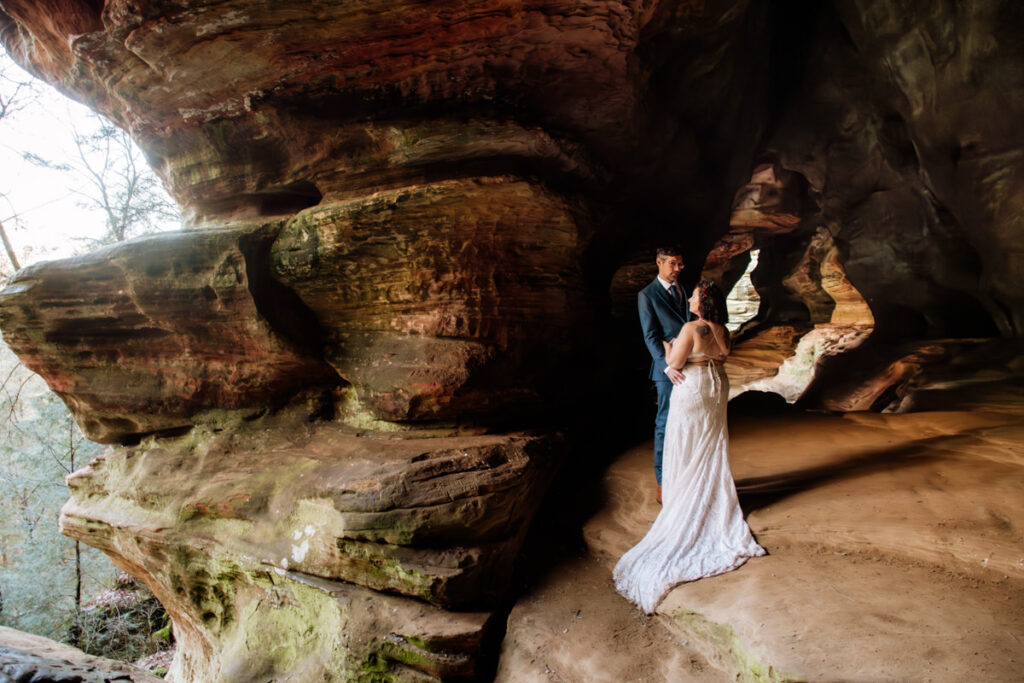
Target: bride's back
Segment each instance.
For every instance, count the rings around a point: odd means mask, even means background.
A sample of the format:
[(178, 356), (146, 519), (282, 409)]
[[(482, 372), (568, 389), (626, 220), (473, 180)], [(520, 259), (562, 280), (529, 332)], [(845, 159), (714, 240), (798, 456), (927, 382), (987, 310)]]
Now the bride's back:
[(704, 320), (697, 320), (686, 324), (692, 326), (693, 346), (689, 357), (700, 356), (723, 358), (728, 356), (730, 350), (728, 330), (724, 326)]

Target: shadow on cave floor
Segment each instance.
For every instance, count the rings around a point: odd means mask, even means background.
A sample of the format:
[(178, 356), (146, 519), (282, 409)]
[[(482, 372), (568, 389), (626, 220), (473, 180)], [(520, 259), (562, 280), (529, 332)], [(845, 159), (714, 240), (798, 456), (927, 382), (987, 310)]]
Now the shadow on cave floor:
[[(645, 422), (599, 443), (585, 442), (566, 461), (551, 485), (528, 533), (516, 570), (516, 595), (525, 590), (548, 570), (563, 560), (587, 552), (582, 530), (585, 522), (607, 505), (609, 493), (603, 480), (608, 467), (629, 450), (652, 448)], [(841, 448), (825, 446), (823, 436), (821, 452), (814, 459), (817, 464), (754, 476), (740, 476), (736, 481), (740, 502), (745, 514), (768, 506), (796, 494), (826, 485), (883, 471), (894, 471), (944, 459), (943, 446), (953, 446), (955, 441), (973, 438), (971, 429), (953, 433), (904, 441), (897, 444), (868, 450), (862, 448), (843, 456)], [(843, 417), (809, 412), (784, 404), (755, 402), (748, 404), (741, 400), (734, 410), (730, 404), (730, 422), (747, 423), (758, 420), (781, 421), (783, 429), (798, 429), (790, 423), (827, 424)], [(650, 482), (653, 490), (653, 469)]]
[[(943, 411), (931, 413), (841, 415), (810, 412), (761, 396), (735, 399), (729, 410), (730, 433), (734, 472), (741, 505), (746, 515), (802, 493), (880, 473), (895, 473), (952, 459), (985, 440), (984, 429), (1007, 424), (1006, 416), (966, 419)], [(653, 500), (654, 483), (648, 455), (652, 447), (648, 415), (639, 419), (621, 423), (617, 435), (601, 428), (599, 437), (579, 440), (550, 487), (530, 529), (517, 563), (513, 586), (498, 612), (507, 616), (518, 600), (542, 583), (558, 567), (591, 554), (583, 530), (590, 520), (609, 508), (611, 492), (606, 477), (612, 464), (640, 490), (630, 492), (630, 505), (645, 507), (642, 516), (654, 513)], [(505, 628), (503, 623), (495, 633), (486, 675), (494, 671)]]
[[(602, 481), (606, 470), (623, 453), (650, 438), (649, 430), (653, 415), (628, 407), (612, 417), (572, 425), (567, 431), (567, 443), (574, 444), (561, 465), (537, 510), (515, 562), (512, 585), (496, 606), (493, 626), (487, 635), (475, 680), (491, 681), (496, 673), (508, 617), (516, 603), (538, 585), (548, 573), (569, 560), (587, 555), (588, 550), (582, 534), (584, 522), (605, 505)], [(609, 424), (618, 424), (618, 429), (611, 432), (604, 427)], [(600, 424), (602, 429), (592, 429), (592, 424)]]
[(875, 449), (841, 461), (758, 477), (747, 477), (736, 480), (737, 492), (745, 515), (783, 500), (792, 495), (837, 482), (883, 471), (893, 471), (943, 459), (943, 455), (932, 451), (944, 443), (963, 439), (970, 435), (959, 433), (921, 439), (889, 448)]

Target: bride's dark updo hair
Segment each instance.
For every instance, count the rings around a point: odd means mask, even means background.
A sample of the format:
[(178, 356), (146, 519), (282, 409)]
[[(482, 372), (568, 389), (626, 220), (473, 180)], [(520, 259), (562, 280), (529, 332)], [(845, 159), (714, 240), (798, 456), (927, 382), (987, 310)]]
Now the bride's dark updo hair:
[(725, 296), (720, 287), (711, 280), (701, 280), (696, 287), (699, 294), (698, 310), (701, 317), (711, 322), (724, 325), (728, 322), (728, 313)]

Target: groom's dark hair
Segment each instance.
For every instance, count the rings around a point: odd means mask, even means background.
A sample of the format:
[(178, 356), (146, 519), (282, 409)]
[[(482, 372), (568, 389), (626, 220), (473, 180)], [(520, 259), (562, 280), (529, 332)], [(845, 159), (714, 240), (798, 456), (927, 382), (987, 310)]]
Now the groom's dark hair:
[(700, 296), (698, 306), (700, 316), (708, 321), (723, 325), (728, 322), (728, 310), (725, 296), (721, 288), (711, 280), (703, 280), (696, 286)]
[(672, 256), (678, 256), (682, 258), (682, 251), (678, 246), (672, 245), (661, 245), (656, 250), (656, 258), (662, 258)]

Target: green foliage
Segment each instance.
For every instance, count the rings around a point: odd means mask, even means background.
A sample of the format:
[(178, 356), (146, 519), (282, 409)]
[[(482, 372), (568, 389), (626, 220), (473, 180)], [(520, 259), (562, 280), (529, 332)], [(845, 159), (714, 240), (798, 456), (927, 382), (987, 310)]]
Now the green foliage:
[(84, 439), (63, 403), (48, 389), (41, 379), (22, 366), (4, 344), (0, 343), (0, 509), (0, 592), (2, 596), (1, 625), (60, 640), (77, 613), (77, 595), (91, 595), (111, 583), (115, 572), (107, 557), (98, 551), (80, 545), (81, 587), (76, 568), (76, 542), (59, 534), (57, 522), (60, 508), (69, 496), (63, 478), (100, 452), (101, 447)]
[(158, 640), (163, 642), (168, 645), (173, 642), (173, 635), (171, 627), (171, 623), (168, 617), (164, 626), (151, 634), (152, 636)]

